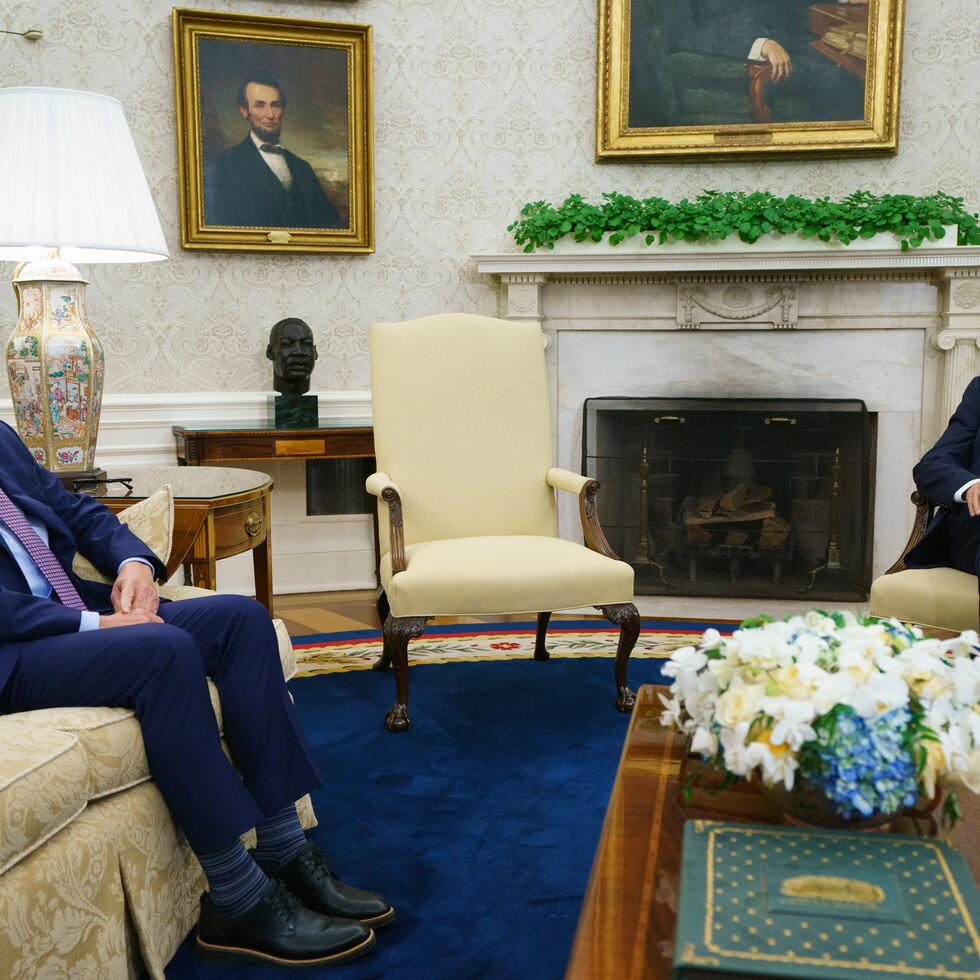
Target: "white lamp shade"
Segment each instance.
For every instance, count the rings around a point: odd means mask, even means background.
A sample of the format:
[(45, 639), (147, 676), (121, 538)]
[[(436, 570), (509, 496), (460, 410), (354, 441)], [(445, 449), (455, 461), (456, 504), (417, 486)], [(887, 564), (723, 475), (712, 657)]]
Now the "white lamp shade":
[(58, 247), (62, 260), (81, 263), (155, 261), (169, 257), (160, 222), (119, 100), (104, 95), (66, 89), (22, 87), (0, 89), (0, 130), (5, 136), (0, 156), (0, 260), (32, 259)]

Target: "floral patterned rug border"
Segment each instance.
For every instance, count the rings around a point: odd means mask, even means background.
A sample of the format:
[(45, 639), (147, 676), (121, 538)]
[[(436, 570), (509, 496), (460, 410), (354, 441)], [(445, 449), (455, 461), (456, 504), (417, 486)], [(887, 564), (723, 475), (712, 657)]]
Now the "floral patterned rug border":
[[(456, 662), (531, 658), (533, 654), (536, 623), (466, 624), (432, 627), (409, 645), (410, 665)], [(383, 642), (380, 630), (361, 631), (293, 637), (300, 676), (369, 669), (381, 654)], [(597, 620), (558, 621), (548, 630), (548, 648), (552, 658), (614, 657), (619, 629)], [(645, 619), (632, 657), (665, 659), (676, 649), (696, 642), (706, 628), (713, 627), (724, 633), (731, 632), (735, 624), (687, 620)]]

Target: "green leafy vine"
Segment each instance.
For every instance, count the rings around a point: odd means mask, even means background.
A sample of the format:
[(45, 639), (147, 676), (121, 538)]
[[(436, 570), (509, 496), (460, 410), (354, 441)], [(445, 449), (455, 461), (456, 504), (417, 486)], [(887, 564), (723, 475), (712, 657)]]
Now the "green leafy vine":
[(966, 211), (963, 199), (940, 192), (925, 196), (903, 195), (877, 195), (860, 190), (837, 202), (824, 198), (810, 199), (797, 196), (778, 197), (769, 192), (725, 192), (707, 190), (693, 200), (684, 199), (675, 203), (659, 197), (640, 199), (614, 192), (602, 194), (602, 204), (591, 203), (574, 193), (557, 207), (543, 201), (528, 202), (521, 210), (520, 218), (507, 227), (525, 253), (540, 248), (553, 248), (556, 240), (570, 235), (578, 242), (607, 240), (614, 246), (640, 235), (647, 246), (656, 243), (718, 241), (736, 235), (742, 242), (753, 243), (771, 232), (827, 242), (836, 241), (846, 244), (889, 231), (901, 241), (902, 250), (920, 246), (927, 239), (943, 239), (949, 226), (956, 226), (957, 245), (980, 245), (980, 214)]

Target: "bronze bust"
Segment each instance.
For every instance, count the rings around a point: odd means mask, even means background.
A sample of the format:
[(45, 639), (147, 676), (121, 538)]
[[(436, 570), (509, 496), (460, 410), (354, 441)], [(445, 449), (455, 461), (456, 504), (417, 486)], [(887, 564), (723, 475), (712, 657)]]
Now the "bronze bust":
[(309, 391), (311, 374), (318, 356), (311, 328), (300, 318), (290, 317), (279, 321), (272, 327), (266, 352), (267, 358), (273, 362), (273, 389), (283, 395), (302, 395)]

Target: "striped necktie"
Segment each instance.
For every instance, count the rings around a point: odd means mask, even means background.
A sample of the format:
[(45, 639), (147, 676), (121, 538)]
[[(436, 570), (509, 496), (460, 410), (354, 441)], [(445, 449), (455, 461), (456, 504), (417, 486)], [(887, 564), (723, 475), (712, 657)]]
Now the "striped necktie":
[(71, 609), (86, 610), (85, 605), (61, 564), (19, 509), (0, 487), (0, 519), (19, 540), (43, 577), (47, 580), (63, 605)]

